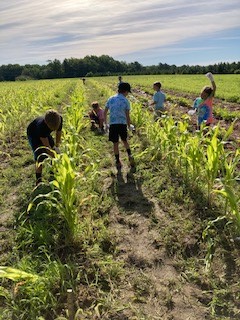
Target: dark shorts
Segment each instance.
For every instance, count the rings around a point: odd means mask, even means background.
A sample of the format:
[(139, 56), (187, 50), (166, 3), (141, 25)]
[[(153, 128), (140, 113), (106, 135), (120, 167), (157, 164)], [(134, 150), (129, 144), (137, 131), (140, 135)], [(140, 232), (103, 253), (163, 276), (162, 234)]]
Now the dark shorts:
[(109, 130), (109, 141), (115, 143), (119, 142), (119, 136), (123, 142), (127, 140), (127, 125), (125, 124), (111, 124)]
[[(47, 148), (45, 148), (30, 136), (28, 136), (28, 140), (33, 152), (35, 161), (41, 162), (48, 157), (47, 152), (48, 151)], [(54, 147), (54, 141), (51, 135), (48, 136), (49, 143), (52, 148)]]

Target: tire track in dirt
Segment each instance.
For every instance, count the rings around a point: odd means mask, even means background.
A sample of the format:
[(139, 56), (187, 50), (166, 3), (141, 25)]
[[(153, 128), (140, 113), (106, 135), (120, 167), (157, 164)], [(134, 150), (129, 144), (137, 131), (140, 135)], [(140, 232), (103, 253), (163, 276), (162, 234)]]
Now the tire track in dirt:
[(121, 280), (116, 295), (118, 302), (127, 307), (110, 318), (111, 319), (149, 319), (196, 320), (200, 320), (204, 319), (207, 313), (207, 308), (198, 301), (202, 294), (201, 290), (196, 286), (188, 283), (175, 268), (176, 262), (167, 255), (163, 241), (160, 236), (159, 231), (154, 226), (154, 221), (159, 221), (163, 229), (168, 223), (164, 213), (158, 205), (157, 200), (152, 197), (146, 190), (142, 188), (141, 182), (135, 178), (134, 172), (130, 169), (124, 166), (121, 172), (113, 173), (111, 178), (106, 179), (104, 188), (110, 190), (116, 202), (110, 212), (110, 231), (115, 235), (117, 246), (117, 252), (116, 259), (124, 263), (125, 274)]

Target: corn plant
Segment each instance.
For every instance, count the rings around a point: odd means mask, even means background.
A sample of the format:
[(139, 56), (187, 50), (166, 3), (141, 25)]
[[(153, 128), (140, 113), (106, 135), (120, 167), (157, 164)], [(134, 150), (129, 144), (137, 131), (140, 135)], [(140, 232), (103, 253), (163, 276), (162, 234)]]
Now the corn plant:
[(35, 281), (39, 278), (38, 275), (29, 273), (15, 268), (4, 266), (0, 266), (0, 278), (5, 278), (9, 279), (13, 281), (24, 281), (22, 280), (31, 281)]
[[(225, 199), (225, 205), (224, 214), (228, 216), (229, 219), (234, 221), (238, 233), (240, 233), (240, 208), (239, 210), (240, 197), (238, 194), (237, 182), (239, 179), (239, 173), (238, 168), (240, 160), (240, 153), (239, 149), (233, 154), (225, 154), (222, 171), (224, 172), (223, 176), (217, 180), (220, 182), (221, 188), (215, 189), (214, 192), (219, 195)], [(230, 212), (228, 212), (228, 208), (230, 208)]]
[(206, 139), (206, 153), (205, 155), (203, 164), (204, 168), (205, 181), (207, 182), (207, 187), (208, 201), (210, 204), (211, 200), (211, 193), (213, 189), (214, 183), (219, 173), (220, 165), (220, 159), (222, 158), (222, 154), (224, 154), (224, 151), (223, 144), (218, 138), (219, 127), (216, 127), (213, 133), (212, 137)]
[(68, 154), (64, 154), (59, 157), (57, 157), (53, 163), (54, 180), (52, 181), (52, 185), (57, 188), (53, 192), (56, 196), (56, 190), (60, 197), (60, 199), (56, 198), (57, 202), (57, 205), (59, 212), (63, 217), (66, 223), (66, 234), (67, 238), (73, 239), (76, 233), (77, 223), (77, 206), (76, 179), (76, 175), (70, 159), (67, 155)]

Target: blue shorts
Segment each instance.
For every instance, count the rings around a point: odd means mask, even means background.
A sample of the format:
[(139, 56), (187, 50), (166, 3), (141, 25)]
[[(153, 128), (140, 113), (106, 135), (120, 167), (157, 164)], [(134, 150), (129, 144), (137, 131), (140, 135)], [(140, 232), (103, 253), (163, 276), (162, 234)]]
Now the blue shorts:
[[(33, 152), (35, 161), (41, 162), (46, 158), (48, 157), (47, 152), (48, 151), (47, 148), (46, 148), (32, 137), (30, 136), (28, 136), (28, 140)], [(51, 135), (50, 135), (46, 138), (48, 138), (50, 146), (53, 148), (54, 146), (54, 141)]]

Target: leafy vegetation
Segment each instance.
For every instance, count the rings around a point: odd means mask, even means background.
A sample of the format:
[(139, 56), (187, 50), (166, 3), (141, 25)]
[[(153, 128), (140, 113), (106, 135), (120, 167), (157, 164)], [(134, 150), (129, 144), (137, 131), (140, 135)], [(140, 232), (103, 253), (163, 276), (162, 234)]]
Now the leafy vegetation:
[[(85, 116), (92, 100), (99, 100), (101, 106), (116, 89), (115, 79), (105, 77), (86, 80), (86, 86), (78, 79), (44, 81), (34, 82), (1, 84), (1, 94), (1, 175), (2, 213), (10, 215), (1, 224), (12, 237), (0, 239), (5, 246), (1, 253), (0, 286), (0, 319), (48, 320), (55, 319), (70, 319), (75, 312), (75, 319), (176, 319), (181, 315), (186, 318), (190, 316), (179, 301), (188, 300), (188, 312), (193, 312), (196, 319), (232, 319), (239, 317), (239, 255), (240, 211), (239, 167), (240, 153), (238, 141), (233, 139), (229, 148), (229, 140), (233, 132), (236, 120), (226, 129), (219, 125), (208, 131), (204, 127), (199, 131), (192, 132), (189, 116), (169, 114), (156, 121), (135, 92), (130, 97), (132, 106), (131, 119), (137, 130), (135, 135), (130, 135), (130, 142), (137, 165), (136, 173), (125, 167), (121, 175), (114, 170), (111, 148), (105, 136), (94, 135), (89, 129), (88, 120)], [(44, 182), (34, 189), (33, 160), (26, 140), (25, 129), (29, 120), (51, 107), (57, 109), (63, 114), (64, 130), (61, 154), (56, 156), (51, 163), (47, 159), (44, 168)], [(141, 78), (129, 78), (134, 88), (151, 88), (152, 77), (144, 84)], [(68, 296), (73, 291), (72, 301)]]

